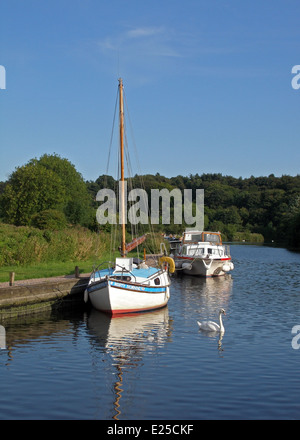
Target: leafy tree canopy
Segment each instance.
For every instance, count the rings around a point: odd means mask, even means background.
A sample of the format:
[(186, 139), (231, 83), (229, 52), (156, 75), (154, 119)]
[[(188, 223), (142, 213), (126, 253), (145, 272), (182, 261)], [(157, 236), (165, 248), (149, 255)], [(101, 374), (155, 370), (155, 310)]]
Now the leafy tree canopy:
[(61, 158), (57, 155), (48, 155), (44, 154), (40, 159), (31, 159), (26, 165), (19, 167), (13, 172), (5, 186), (1, 197), (2, 215), (7, 222), (17, 225), (28, 225), (35, 214), (46, 210), (53, 209), (58, 210), (64, 213), (68, 221), (74, 224), (84, 224), (89, 221), (91, 206), (91, 198), (86, 185), (80, 173), (76, 171), (75, 167), (66, 159)]

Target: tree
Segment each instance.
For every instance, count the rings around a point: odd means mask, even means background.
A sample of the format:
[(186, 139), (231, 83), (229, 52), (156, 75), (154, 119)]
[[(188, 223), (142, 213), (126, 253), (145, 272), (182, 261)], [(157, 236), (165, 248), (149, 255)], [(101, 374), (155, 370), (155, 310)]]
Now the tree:
[(31, 163), (17, 168), (10, 178), (1, 197), (2, 201), (2, 207), (4, 219), (9, 223), (17, 225), (28, 225), (32, 216), (36, 213), (48, 209), (62, 209), (65, 197), (65, 188), (59, 176), (52, 171), (45, 168), (37, 163)]
[(2, 212), (5, 221), (18, 225), (26, 225), (30, 224), (32, 216), (42, 211), (55, 209), (63, 212), (69, 222), (73, 224), (80, 224), (84, 226), (88, 226), (91, 220), (91, 196), (81, 175), (70, 162), (66, 159), (61, 158), (57, 155), (48, 155), (44, 154), (40, 159), (32, 159), (25, 165), (16, 169), (12, 174), (5, 187), (1, 198)]
[(74, 165), (66, 158), (62, 158), (55, 154), (51, 155), (44, 154), (39, 160), (34, 159), (30, 162), (36, 162), (47, 169), (56, 173), (60, 177), (65, 189), (65, 200), (63, 208), (63, 211), (69, 221), (73, 224), (80, 224), (88, 227), (90, 221), (92, 200), (87, 188), (87, 186), (81, 174), (76, 170)]

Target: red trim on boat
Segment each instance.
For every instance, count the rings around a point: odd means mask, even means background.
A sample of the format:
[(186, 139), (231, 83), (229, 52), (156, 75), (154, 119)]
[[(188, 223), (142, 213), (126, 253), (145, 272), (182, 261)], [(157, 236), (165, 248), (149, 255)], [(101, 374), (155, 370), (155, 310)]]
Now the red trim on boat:
[(128, 315), (132, 314), (141, 313), (145, 312), (162, 308), (166, 306), (168, 301), (167, 301), (161, 305), (149, 308), (141, 309), (130, 309), (112, 310), (102, 310), (102, 312), (109, 314), (113, 316), (122, 315), (127, 314)]
[[(233, 259), (230, 257), (226, 257), (228, 258), (215, 258), (211, 260), (218, 261), (227, 261)], [(176, 258), (180, 259), (195, 260), (197, 257), (198, 256), (194, 257), (190, 257), (178, 256)], [(203, 259), (208, 259), (206, 258), (200, 258)]]

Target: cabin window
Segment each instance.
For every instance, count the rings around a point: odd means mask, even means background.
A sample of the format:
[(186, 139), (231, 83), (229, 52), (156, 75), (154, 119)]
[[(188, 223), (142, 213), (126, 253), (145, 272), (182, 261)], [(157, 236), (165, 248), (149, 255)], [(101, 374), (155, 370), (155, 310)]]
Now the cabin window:
[(198, 256), (203, 254), (204, 253), (204, 249), (202, 248), (191, 248), (190, 250), (189, 248), (188, 255), (193, 256)]
[(207, 242), (218, 243), (220, 242), (220, 238), (218, 234), (204, 234), (204, 241)]
[(127, 281), (131, 281), (131, 277), (129, 276), (115, 276), (114, 278), (117, 280)]
[(184, 239), (185, 242), (197, 242), (202, 241), (202, 234), (185, 234)]
[(221, 257), (223, 254), (223, 250), (221, 249), (216, 249), (208, 248), (207, 252), (209, 253), (207, 254), (216, 255), (217, 255)]

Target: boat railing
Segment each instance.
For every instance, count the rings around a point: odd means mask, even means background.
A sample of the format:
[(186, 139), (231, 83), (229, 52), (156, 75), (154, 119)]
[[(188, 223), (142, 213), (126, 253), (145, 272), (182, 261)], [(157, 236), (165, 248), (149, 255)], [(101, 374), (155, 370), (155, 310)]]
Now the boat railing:
[(121, 273), (122, 275), (120, 276), (125, 276), (123, 275), (125, 272), (128, 273), (134, 277), (135, 281), (136, 282), (137, 282), (136, 280), (136, 276), (128, 269), (124, 268), (124, 267), (117, 264), (116, 263), (116, 267), (120, 268), (121, 269)]
[(106, 261), (101, 263), (96, 266), (94, 266), (90, 277), (91, 279), (93, 278), (95, 282), (95, 276), (96, 272), (99, 272), (101, 270), (100, 267), (106, 265), (107, 265), (108, 269), (113, 263), (110, 261)]
[(230, 246), (228, 245), (224, 245), (225, 251), (225, 256), (226, 254), (229, 258), (231, 256), (230, 253)]

